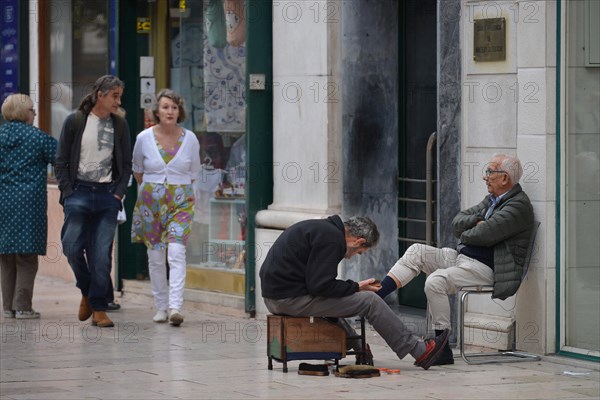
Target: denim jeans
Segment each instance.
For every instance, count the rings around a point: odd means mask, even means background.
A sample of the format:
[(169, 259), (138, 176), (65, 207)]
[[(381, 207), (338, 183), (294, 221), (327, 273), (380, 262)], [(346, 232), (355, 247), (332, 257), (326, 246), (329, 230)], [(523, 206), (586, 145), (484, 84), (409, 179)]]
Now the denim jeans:
[(61, 234), (63, 250), (76, 277), (77, 285), (83, 296), (87, 296), (92, 309), (96, 311), (105, 311), (107, 307), (106, 294), (109, 286), (112, 261), (112, 244), (117, 224), (117, 214), (121, 206), (121, 202), (113, 196), (111, 184), (100, 184), (84, 182), (76, 182), (73, 193), (65, 199), (64, 204), (65, 219)]

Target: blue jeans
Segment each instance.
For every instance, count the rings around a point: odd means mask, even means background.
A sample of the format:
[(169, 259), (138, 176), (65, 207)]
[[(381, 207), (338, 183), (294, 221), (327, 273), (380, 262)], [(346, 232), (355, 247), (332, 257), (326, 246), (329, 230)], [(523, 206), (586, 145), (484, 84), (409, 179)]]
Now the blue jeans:
[(95, 311), (105, 311), (107, 307), (106, 294), (109, 286), (112, 257), (111, 250), (117, 223), (117, 214), (122, 204), (112, 193), (112, 184), (100, 184), (76, 181), (74, 191), (64, 202), (65, 219), (61, 234), (61, 239), (64, 253), (76, 277), (77, 285), (83, 296), (87, 296), (91, 307)]

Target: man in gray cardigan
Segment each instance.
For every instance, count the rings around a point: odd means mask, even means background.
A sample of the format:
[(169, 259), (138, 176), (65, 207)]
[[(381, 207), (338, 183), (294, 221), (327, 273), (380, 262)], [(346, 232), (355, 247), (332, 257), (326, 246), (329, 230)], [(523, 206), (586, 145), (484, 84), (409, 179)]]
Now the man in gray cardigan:
[[(412, 245), (396, 263), (382, 281), (378, 294), (383, 298), (393, 291), (406, 285), (423, 271), (427, 275), (425, 289), (436, 334), (451, 328), (449, 294), (457, 293), (457, 288), (467, 286), (494, 286), (492, 297), (503, 300), (515, 293), (520, 285), (523, 267), (534, 223), (534, 217), (532, 205), (519, 183), (523, 170), (517, 157), (501, 154), (495, 154), (484, 172), (483, 179), (486, 183), (489, 194), (478, 204), (457, 214), (452, 223), (454, 233), (460, 242), (456, 249), (446, 248), (437, 248), (420, 244)], [(447, 347), (433, 365), (454, 364), (451, 349)]]

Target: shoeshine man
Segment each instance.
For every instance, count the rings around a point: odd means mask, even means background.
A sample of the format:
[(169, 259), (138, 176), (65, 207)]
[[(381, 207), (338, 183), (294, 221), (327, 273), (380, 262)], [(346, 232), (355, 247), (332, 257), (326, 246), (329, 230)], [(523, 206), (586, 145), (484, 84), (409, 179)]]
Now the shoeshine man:
[(343, 318), (358, 316), (365, 317), (397, 355), (401, 359), (410, 354), (416, 359), (415, 365), (428, 369), (437, 358), (448, 340), (448, 328), (434, 339), (423, 340), (411, 333), (398, 317), (376, 292), (379, 288), (372, 278), (358, 282), (337, 279), (338, 265), (341, 260), (362, 254), (376, 245), (379, 239), (379, 233), (376, 226), (370, 219), (362, 217), (352, 217), (345, 221), (335, 214), (325, 219), (301, 221), (287, 228), (278, 238), (270, 249), (260, 270), (262, 295), (267, 308), (271, 313), (292, 316), (338, 317)]

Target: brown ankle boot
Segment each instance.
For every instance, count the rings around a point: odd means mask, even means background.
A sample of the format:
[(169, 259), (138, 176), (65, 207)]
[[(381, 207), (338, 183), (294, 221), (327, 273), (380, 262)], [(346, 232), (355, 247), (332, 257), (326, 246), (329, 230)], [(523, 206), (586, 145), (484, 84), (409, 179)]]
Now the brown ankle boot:
[(78, 317), (80, 321), (84, 321), (88, 319), (92, 314), (92, 310), (88, 300), (88, 296), (82, 296), (82, 297), (79, 308), (79, 312)]
[(92, 325), (100, 327), (113, 327), (114, 323), (110, 320), (105, 311), (93, 311), (92, 321)]

